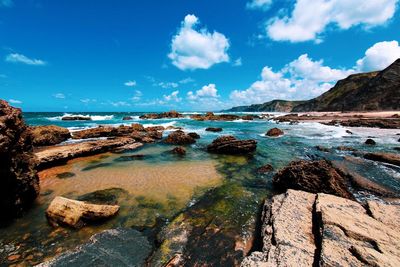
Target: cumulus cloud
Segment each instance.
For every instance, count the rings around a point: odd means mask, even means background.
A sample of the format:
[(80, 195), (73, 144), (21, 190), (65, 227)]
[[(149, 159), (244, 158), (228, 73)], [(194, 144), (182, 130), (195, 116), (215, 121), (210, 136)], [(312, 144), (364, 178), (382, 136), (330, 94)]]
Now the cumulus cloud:
[(199, 90), (198, 90), (194, 93), (191, 91), (190, 90), (187, 94), (187, 98), (192, 101), (194, 100), (198, 100), (201, 98), (219, 98), (218, 91), (215, 84), (210, 84), (205, 86), (204, 86)]
[(96, 99), (92, 99), (87, 98), (83, 99), (80, 99), (80, 103), (81, 102), (85, 104), (87, 104), (97, 102), (97, 100)]
[(222, 34), (215, 31), (211, 33), (205, 28), (196, 31), (196, 27), (199, 23), (199, 19), (194, 15), (187, 15), (184, 19), (178, 32), (172, 39), (171, 47), (171, 51), (168, 56), (172, 60), (172, 64), (182, 70), (208, 69), (215, 64), (225, 62), (229, 62), (229, 57), (227, 53), (230, 45), (228, 39)]
[(365, 52), (365, 56), (357, 61), (357, 67), (356, 65), (357, 70), (365, 72), (368, 71), (372, 71), (381, 70), (385, 68), (395, 61), (396, 59), (400, 58), (400, 47), (398, 41), (386, 41), (377, 43), (371, 47)]
[(57, 93), (53, 95), (54, 98), (61, 99), (65, 99), (66, 98), (64, 94), (62, 93)]
[(267, 33), (270, 38), (277, 41), (282, 41), (299, 42), (313, 40), (320, 43), (322, 40), (320, 35), (324, 32), (328, 25), (332, 24), (336, 26), (340, 29), (348, 29), (354, 26), (361, 25), (368, 28), (383, 24), (393, 17), (398, 0), (354, 0), (350, 1), (346, 0), (296, 0), (295, 5), (290, 15), (279, 16), (271, 19), (267, 24)]
[(272, 68), (267, 66), (263, 68), (261, 75), (261, 79), (255, 82), (247, 90), (235, 90), (230, 94), (230, 98), (234, 104), (244, 104), (261, 103), (276, 99), (294, 100), (309, 99), (319, 95), (331, 88), (338, 79), (344, 78), (353, 73), (354, 69), (334, 69), (324, 65), (323, 60), (316, 61), (312, 59), (305, 53), (295, 60), (289, 63), (280, 70), (275, 72)]
[(112, 106), (117, 107), (128, 107), (132, 105), (125, 101), (118, 101), (112, 102), (114, 101), (110, 102), (109, 102)]
[(141, 100), (142, 95), (143, 95), (141, 91), (139, 90), (135, 90), (135, 92), (132, 98), (130, 99), (135, 102), (136, 102), (140, 100)]
[(163, 97), (164, 101), (169, 102), (180, 102), (182, 99), (177, 95), (179, 95), (179, 91), (178, 90), (173, 92), (169, 95), (164, 95)]
[(37, 59), (33, 59), (29, 58), (24, 55), (16, 53), (10, 53), (12, 54), (8, 54), (5, 59), (6, 62), (17, 63), (22, 63), (28, 65), (42, 66), (47, 64), (45, 61)]
[(124, 85), (128, 87), (135, 87), (137, 84), (137, 82), (133, 80), (130, 80), (124, 83)]
[(158, 85), (159, 86), (165, 89), (173, 88), (177, 88), (179, 85), (178, 83), (172, 82), (162, 82), (158, 83)]
[(197, 108), (196, 109), (196, 110), (200, 110), (200, 109), (204, 110), (221, 109), (225, 107), (226, 107), (226, 103), (223, 103), (220, 99), (220, 95), (219, 97), (218, 91), (215, 84), (210, 84), (204, 86), (200, 89), (194, 92), (190, 90), (187, 94), (187, 99), (192, 106)]
[(14, 104), (22, 104), (22, 101), (14, 99), (9, 99), (9, 103)]
[(233, 66), (237, 67), (242, 66), (242, 59), (241, 58), (237, 58), (233, 63)]
[(252, 0), (246, 4), (246, 7), (249, 9), (260, 9), (264, 11), (269, 9), (273, 1), (271, 0)]

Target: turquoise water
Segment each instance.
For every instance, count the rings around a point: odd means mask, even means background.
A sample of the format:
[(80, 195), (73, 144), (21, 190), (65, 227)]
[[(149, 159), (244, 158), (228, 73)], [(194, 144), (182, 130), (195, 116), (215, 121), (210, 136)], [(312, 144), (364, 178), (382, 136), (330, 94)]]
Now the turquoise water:
[[(159, 228), (184, 222), (193, 228), (185, 252), (194, 262), (188, 261), (188, 265), (201, 264), (219, 266), (237, 265), (249, 248), (248, 242), (255, 230), (257, 213), (263, 200), (273, 193), (271, 183), (273, 174), (258, 174), (256, 168), (270, 163), (276, 171), (296, 159), (312, 159), (327, 158), (341, 163), (349, 169), (400, 194), (400, 173), (397, 167), (360, 159), (346, 161), (346, 157), (353, 158), (352, 152), (333, 150), (330, 154), (315, 149), (317, 145), (332, 148), (339, 146), (348, 146), (363, 151), (383, 151), (396, 153), (395, 147), (399, 146), (397, 130), (390, 130), (325, 126), (318, 123), (282, 124), (264, 120), (223, 122), (190, 120), (188, 112), (183, 119), (139, 120), (140, 113), (79, 113), (91, 117), (92, 121), (61, 121), (62, 113), (23, 113), (28, 125), (48, 125), (53, 124), (68, 128), (72, 131), (103, 125), (115, 125), (141, 123), (146, 127), (157, 125), (183, 127), (186, 132), (196, 132), (202, 137), (194, 144), (186, 147), (187, 155), (183, 158), (167, 153), (174, 147), (162, 143), (146, 145), (139, 150), (118, 154), (109, 153), (71, 162), (66, 165), (44, 171), (41, 175), (42, 193), (33, 209), (6, 229), (0, 229), (0, 246), (7, 245), (8, 251), (0, 251), (0, 265), (6, 263), (9, 255), (20, 255), (19, 259), (13, 262), (29, 266), (57, 255), (87, 241), (91, 235), (102, 230), (118, 227), (140, 229), (154, 245), (154, 253), (150, 261), (150, 267), (173, 257), (175, 245), (157, 236)], [(111, 188), (115, 194), (113, 199), (121, 206), (120, 214), (104, 224), (86, 227), (79, 231), (68, 229), (53, 229), (47, 224), (44, 213), (50, 201), (57, 195), (79, 198), (91, 192)], [(206, 152), (206, 146), (219, 135), (233, 135), (241, 139), (255, 139), (258, 143), (256, 154), (250, 157), (214, 155)], [(265, 137), (265, 133), (272, 127), (280, 127), (286, 134), (277, 138)], [(121, 161), (119, 157), (133, 154), (145, 154), (143, 160)], [(365, 138), (373, 137), (378, 145), (372, 147), (364, 145)], [(222, 127), (224, 132), (219, 133), (205, 132), (206, 127)], [(133, 116), (133, 121), (122, 121), (125, 116)], [(346, 133), (349, 128), (354, 134)]]

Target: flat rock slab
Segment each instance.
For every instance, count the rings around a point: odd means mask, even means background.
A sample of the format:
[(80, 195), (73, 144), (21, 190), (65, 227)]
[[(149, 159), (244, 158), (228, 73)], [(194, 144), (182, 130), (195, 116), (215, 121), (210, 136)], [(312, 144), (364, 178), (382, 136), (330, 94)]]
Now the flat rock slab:
[(67, 252), (48, 262), (37, 265), (39, 267), (48, 267), (91, 266), (113, 267), (138, 266), (145, 266), (145, 261), (150, 254), (152, 248), (147, 238), (140, 232), (132, 229), (122, 229), (118, 228), (104, 231), (91, 237), (90, 241), (86, 244), (80, 246), (73, 251)]
[(119, 206), (115, 205), (105, 205), (91, 204), (81, 201), (73, 200), (62, 197), (56, 197), (50, 204), (46, 212), (46, 215), (50, 224), (55, 225), (66, 225), (70, 226), (74, 228), (81, 228), (88, 221), (94, 221), (109, 218), (115, 215), (119, 210)]

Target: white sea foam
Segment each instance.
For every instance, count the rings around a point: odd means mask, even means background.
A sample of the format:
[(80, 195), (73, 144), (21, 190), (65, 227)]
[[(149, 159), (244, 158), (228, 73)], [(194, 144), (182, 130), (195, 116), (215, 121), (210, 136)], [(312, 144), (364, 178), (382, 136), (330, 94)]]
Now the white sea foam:
[(89, 118), (93, 121), (101, 121), (110, 120), (114, 119), (114, 115), (92, 115), (74, 114), (70, 114), (66, 113), (62, 116), (48, 117), (45, 119), (52, 121), (57, 121), (62, 120), (63, 117), (80, 117)]

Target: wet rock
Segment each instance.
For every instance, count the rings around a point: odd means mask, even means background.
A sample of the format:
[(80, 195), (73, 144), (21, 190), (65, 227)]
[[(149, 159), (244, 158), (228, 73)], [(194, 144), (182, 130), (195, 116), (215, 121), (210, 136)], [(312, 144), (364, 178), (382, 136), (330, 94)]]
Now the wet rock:
[(257, 169), (257, 173), (263, 174), (266, 173), (273, 171), (273, 166), (271, 164), (267, 164)]
[(180, 130), (170, 133), (168, 136), (164, 141), (165, 143), (179, 145), (186, 145), (195, 143), (196, 141), (194, 138), (184, 132)]
[(140, 119), (156, 119), (173, 118), (183, 118), (183, 115), (175, 111), (168, 111), (170, 112), (158, 113), (160, 114), (153, 113), (145, 114), (141, 116), (140, 115)]
[(130, 155), (120, 156), (119, 158), (115, 159), (115, 161), (120, 162), (132, 161), (139, 160), (143, 160), (145, 159), (145, 155), (141, 154), (136, 154), (134, 155)]
[(266, 136), (275, 137), (277, 137), (283, 135), (284, 133), (281, 129), (277, 128), (273, 128), (269, 130), (266, 134)]
[(132, 124), (131, 126), (134, 131), (138, 131), (140, 132), (145, 131), (145, 130), (144, 126), (138, 123), (134, 123), (136, 124)]
[(242, 120), (246, 120), (251, 121), (255, 119), (259, 119), (261, 117), (254, 115), (245, 115), (241, 117)]
[(132, 120), (133, 118), (129, 116), (125, 116), (127, 117), (123, 117), (122, 120), (127, 121), (128, 120)]
[(397, 151), (400, 151), (400, 147), (394, 147), (393, 149)]
[(161, 126), (149, 126), (151, 127), (147, 127), (144, 129), (148, 132), (160, 131), (164, 131), (165, 129), (165, 127)]
[(78, 229), (84, 226), (87, 222), (103, 220), (107, 218), (114, 216), (119, 210), (119, 206), (113, 205), (105, 205), (89, 204), (81, 201), (73, 200), (62, 197), (56, 197), (50, 204), (46, 212), (46, 216), (50, 224), (54, 226), (62, 225), (66, 225)]
[(190, 132), (189, 134), (188, 132), (188, 135), (195, 139), (200, 139), (200, 135), (194, 132)]
[(209, 127), (204, 130), (206, 131), (215, 132), (219, 132), (223, 131), (223, 129), (218, 127)]
[(392, 129), (399, 129), (400, 127), (400, 119), (396, 119), (390, 118), (391, 119), (382, 118), (379, 118), (375, 119), (361, 119), (339, 120), (333, 120), (330, 122), (324, 123), (322, 124), (329, 125), (333, 125), (331, 126), (340, 125), (346, 127), (371, 127), (375, 128)]
[(353, 132), (349, 130), (346, 130), (346, 133), (351, 134), (353, 134)]
[(207, 151), (212, 153), (223, 154), (230, 154), (234, 155), (241, 154), (247, 154), (251, 153), (255, 151), (257, 146), (257, 141), (253, 140), (240, 140), (233, 136), (221, 136), (216, 139), (207, 147)]
[(42, 169), (64, 163), (71, 159), (79, 157), (103, 153), (105, 152), (114, 150), (125, 145), (136, 143), (134, 139), (122, 137), (110, 140), (102, 140), (79, 143), (60, 146), (49, 147), (43, 150), (37, 151), (35, 154), (38, 159), (38, 169)]
[(357, 151), (357, 149), (351, 147), (343, 146), (340, 146), (336, 147), (337, 150), (342, 151)]
[(75, 173), (69, 172), (62, 172), (64, 173), (60, 173), (56, 175), (58, 177), (56, 178), (62, 179), (66, 179), (71, 178), (75, 176)]
[(398, 166), (400, 166), (400, 155), (392, 153), (366, 153), (364, 156), (364, 158), (375, 161), (391, 164)]
[(330, 152), (330, 149), (329, 148), (318, 145), (319, 146), (314, 147), (318, 150), (324, 152)]
[(192, 114), (191, 119), (199, 121), (231, 121), (238, 120), (242, 117), (236, 115), (230, 114), (226, 114), (216, 115), (212, 112), (208, 112), (204, 115), (198, 115), (200, 114), (193, 115)]
[(39, 126), (31, 127), (33, 145), (36, 146), (46, 146), (55, 145), (65, 141), (70, 138), (71, 138), (71, 135), (68, 129), (61, 127), (53, 125), (48, 125), (50, 126)]
[(121, 153), (129, 151), (135, 150), (143, 146), (143, 145), (144, 144), (136, 142), (138, 143), (127, 144), (119, 147), (115, 149), (114, 150), (115, 153)]
[(75, 115), (73, 116), (63, 116), (61, 119), (64, 121), (90, 121), (91, 119), (91, 117), (89, 116), (83, 116)]
[(372, 139), (368, 138), (365, 142), (366, 145), (376, 145), (376, 142)]
[(355, 197), (348, 191), (348, 177), (333, 167), (331, 163), (325, 160), (311, 161), (300, 160), (291, 162), (288, 166), (280, 170), (273, 178), (273, 183), (276, 188), (280, 190), (292, 189), (297, 190), (301, 190), (313, 193), (327, 193), (351, 199)]
[(174, 155), (175, 154), (182, 156), (186, 154), (186, 149), (183, 147), (176, 147), (171, 151)]
[(117, 228), (104, 231), (95, 235), (90, 238), (89, 242), (76, 248), (75, 250), (63, 254), (50, 261), (37, 265), (39, 267), (50, 267), (89, 266), (95, 266), (112, 267), (119, 266), (123, 267), (138, 266), (146, 266), (146, 260), (151, 253), (152, 247), (147, 238), (137, 230)]
[(110, 188), (108, 189), (100, 190), (85, 194), (79, 197), (78, 198), (79, 201), (82, 201), (94, 204), (110, 205), (114, 205), (118, 204), (119, 200), (119, 199), (128, 197), (129, 196), (129, 192), (121, 188)]
[(21, 215), (23, 211), (29, 208), (39, 193), (39, 180), (35, 169), (36, 161), (33, 150), (31, 133), (23, 121), (21, 110), (10, 106), (6, 101), (0, 99), (0, 174), (0, 224), (7, 222), (13, 218)]

